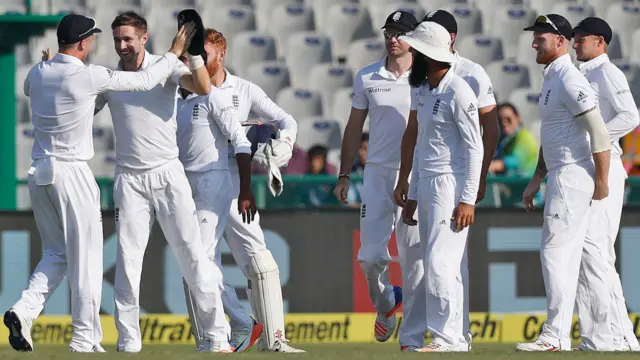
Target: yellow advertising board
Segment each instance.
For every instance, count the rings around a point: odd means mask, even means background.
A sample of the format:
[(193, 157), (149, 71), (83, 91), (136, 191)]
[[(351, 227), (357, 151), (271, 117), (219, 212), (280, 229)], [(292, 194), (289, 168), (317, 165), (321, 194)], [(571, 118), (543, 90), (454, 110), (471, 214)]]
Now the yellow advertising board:
[[(376, 314), (362, 313), (314, 313), (312, 314), (289, 314), (285, 316), (286, 336), (294, 343), (375, 343), (373, 327)], [(534, 340), (539, 334), (546, 315), (542, 314), (506, 314), (472, 313), (470, 329), (476, 343), (511, 343)], [(184, 315), (153, 314), (142, 317), (140, 324), (144, 344), (190, 344), (194, 342), (188, 317)], [(34, 324), (32, 330), (33, 341), (37, 344), (68, 344), (72, 336), (71, 316), (52, 316), (42, 315)], [(103, 345), (116, 344), (118, 336), (113, 316), (105, 315), (101, 317), (104, 336)], [(579, 340), (579, 326), (576, 318), (574, 318), (571, 335), (573, 341)], [(637, 335), (640, 335), (640, 316), (632, 313), (631, 318)], [(8, 331), (3, 325), (0, 329), (0, 344), (7, 344)], [(398, 343), (398, 329), (389, 341)], [(398, 324), (402, 324), (402, 313), (397, 318)]]

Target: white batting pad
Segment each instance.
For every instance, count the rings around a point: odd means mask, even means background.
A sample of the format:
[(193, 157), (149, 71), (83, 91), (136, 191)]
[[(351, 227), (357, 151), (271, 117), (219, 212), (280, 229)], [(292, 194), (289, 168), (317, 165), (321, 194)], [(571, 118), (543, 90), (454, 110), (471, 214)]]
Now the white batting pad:
[(251, 274), (250, 283), (250, 299), (253, 312), (258, 322), (264, 326), (264, 330), (262, 336), (262, 345), (271, 350), (273, 349), (276, 341), (285, 339), (285, 325), (284, 321), (282, 293), (278, 266), (269, 250), (264, 250), (252, 256), (250, 270)]

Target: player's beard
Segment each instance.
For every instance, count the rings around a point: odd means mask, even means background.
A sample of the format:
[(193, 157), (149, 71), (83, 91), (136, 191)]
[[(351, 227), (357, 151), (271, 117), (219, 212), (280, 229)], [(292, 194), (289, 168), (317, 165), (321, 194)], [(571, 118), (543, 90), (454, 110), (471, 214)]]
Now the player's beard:
[(429, 70), (429, 66), (423, 54), (420, 53), (414, 50), (413, 53), (413, 61), (411, 71), (409, 75), (409, 84), (413, 87), (419, 88), (427, 83), (427, 75)]
[(206, 65), (208, 73), (210, 77), (214, 77), (217, 73), (222, 67), (221, 63), (217, 60), (215, 60), (215, 59), (211, 61)]

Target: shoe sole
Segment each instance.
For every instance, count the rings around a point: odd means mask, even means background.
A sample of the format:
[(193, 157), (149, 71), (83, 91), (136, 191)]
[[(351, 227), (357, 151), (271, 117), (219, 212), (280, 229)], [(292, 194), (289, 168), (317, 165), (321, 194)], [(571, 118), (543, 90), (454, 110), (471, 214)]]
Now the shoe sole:
[(255, 324), (252, 329), (251, 333), (247, 340), (246, 340), (241, 344), (235, 348), (233, 352), (248, 352), (256, 343), (260, 338), (263, 331), (263, 324)]
[(9, 330), (9, 338), (8, 336), (9, 343), (14, 350), (21, 352), (32, 352), (33, 348), (22, 334), (22, 326), (20, 321), (17, 315), (13, 312), (7, 311), (4, 316), (4, 324)]

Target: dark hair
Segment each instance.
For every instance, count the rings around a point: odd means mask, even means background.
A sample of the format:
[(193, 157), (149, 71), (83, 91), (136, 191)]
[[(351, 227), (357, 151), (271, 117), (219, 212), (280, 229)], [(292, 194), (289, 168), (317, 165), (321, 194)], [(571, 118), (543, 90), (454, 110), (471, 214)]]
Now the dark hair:
[(368, 132), (364, 132), (362, 133), (361, 142), (365, 141), (369, 141), (369, 134)]
[(519, 116), (519, 114), (517, 110), (514, 105), (508, 102), (503, 102), (505, 103), (500, 103), (497, 108), (497, 112), (498, 112), (503, 108), (509, 108), (513, 111), (516, 116)]
[(321, 156), (326, 157), (328, 153), (328, 149), (324, 146), (319, 145), (315, 145), (308, 150), (308, 157), (310, 158), (314, 156)]
[(112, 30), (118, 27), (123, 26), (133, 26), (135, 29), (143, 34), (147, 32), (147, 22), (145, 18), (136, 13), (132, 11), (128, 11), (121, 14), (117, 16), (114, 20), (111, 25)]
[(408, 80), (411, 87), (418, 88), (427, 84), (428, 63), (422, 54), (414, 49), (412, 52), (413, 56), (413, 61), (411, 69)]

